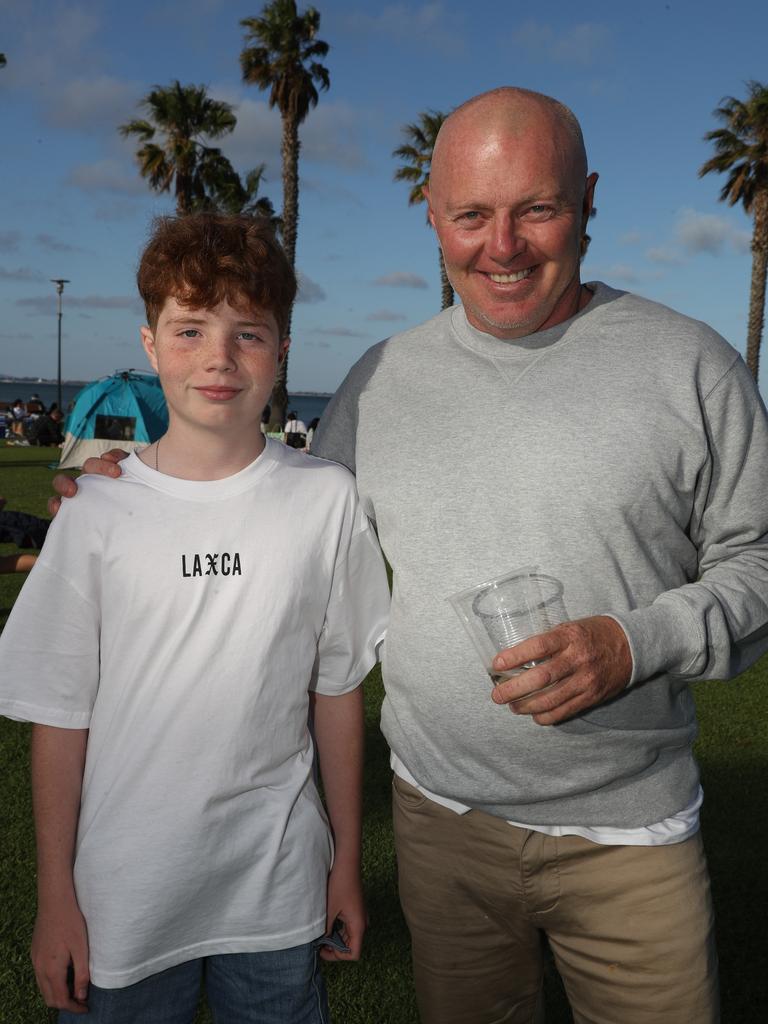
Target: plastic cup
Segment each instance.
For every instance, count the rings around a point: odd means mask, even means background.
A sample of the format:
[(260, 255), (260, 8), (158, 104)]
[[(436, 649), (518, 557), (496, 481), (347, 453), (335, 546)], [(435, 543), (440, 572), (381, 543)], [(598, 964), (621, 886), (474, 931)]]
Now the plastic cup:
[(563, 597), (563, 584), (558, 578), (538, 572), (537, 567), (524, 567), (487, 581), (451, 596), (447, 599), (454, 609), (477, 651), (485, 669), (494, 684), (519, 674), (538, 663), (532, 661), (519, 668), (504, 672), (495, 671), (491, 665), (496, 654), (530, 637), (547, 631), (568, 619)]

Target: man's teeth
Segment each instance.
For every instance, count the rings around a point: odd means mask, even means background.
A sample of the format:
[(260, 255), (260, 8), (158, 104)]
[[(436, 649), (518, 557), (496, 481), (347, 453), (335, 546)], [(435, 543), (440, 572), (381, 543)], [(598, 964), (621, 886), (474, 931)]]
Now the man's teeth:
[(494, 274), (492, 273), (488, 275), (493, 282), (502, 284), (511, 283), (515, 283), (524, 279), (531, 275), (533, 271), (533, 268), (529, 268), (518, 272), (509, 274)]

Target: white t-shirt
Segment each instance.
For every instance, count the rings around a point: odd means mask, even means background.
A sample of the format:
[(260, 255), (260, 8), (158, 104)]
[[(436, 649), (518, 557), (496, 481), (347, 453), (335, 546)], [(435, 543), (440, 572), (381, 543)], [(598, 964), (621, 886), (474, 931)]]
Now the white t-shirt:
[(88, 925), (92, 980), (99, 986), (118, 989), (178, 963), (211, 954), (286, 948), (309, 941), (324, 931), (327, 875), (332, 855), (331, 837), (312, 777), (313, 748), (307, 725), (309, 689), (332, 696), (354, 689), (374, 664), (388, 609), (386, 576), (375, 535), (358, 507), (353, 477), (340, 466), (309, 457), (268, 439), (264, 453), (244, 471), (221, 481), (196, 482), (167, 477), (129, 456), (119, 483), (83, 476), (75, 502), (65, 502), (0, 640), (0, 658), (7, 669), (0, 685), (0, 714), (64, 728), (90, 728), (74, 870), (78, 899)]

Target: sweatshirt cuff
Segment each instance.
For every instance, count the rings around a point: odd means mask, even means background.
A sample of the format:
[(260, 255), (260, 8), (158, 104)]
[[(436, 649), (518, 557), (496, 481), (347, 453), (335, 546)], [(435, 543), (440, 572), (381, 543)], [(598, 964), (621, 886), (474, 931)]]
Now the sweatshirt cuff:
[(629, 643), (633, 666), (629, 686), (665, 672), (682, 676), (697, 662), (702, 642), (695, 619), (684, 604), (662, 598), (649, 607), (641, 608), (618, 615), (610, 615), (623, 629)]

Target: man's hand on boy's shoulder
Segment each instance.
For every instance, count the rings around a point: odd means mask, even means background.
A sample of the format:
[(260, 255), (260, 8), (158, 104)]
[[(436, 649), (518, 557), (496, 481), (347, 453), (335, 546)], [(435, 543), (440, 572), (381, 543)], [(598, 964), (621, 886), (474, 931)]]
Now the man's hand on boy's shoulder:
[(364, 934), (368, 923), (359, 871), (355, 870), (346, 871), (341, 865), (335, 864), (329, 875), (327, 894), (327, 922), (326, 933), (331, 934), (336, 931), (350, 951), (345, 952), (329, 946), (320, 946), (319, 956), (328, 961), (354, 961), (360, 959)]
[[(86, 460), (83, 467), (83, 472), (87, 474), (93, 474), (116, 478), (120, 476), (122, 471), (119, 466), (119, 462), (128, 457), (129, 453), (121, 449), (112, 449), (99, 457), (92, 457)], [(77, 492), (77, 481), (64, 473), (59, 473), (53, 477), (52, 485), (57, 495), (48, 499), (47, 506), (49, 514), (54, 518), (61, 506), (61, 498), (73, 498)]]

